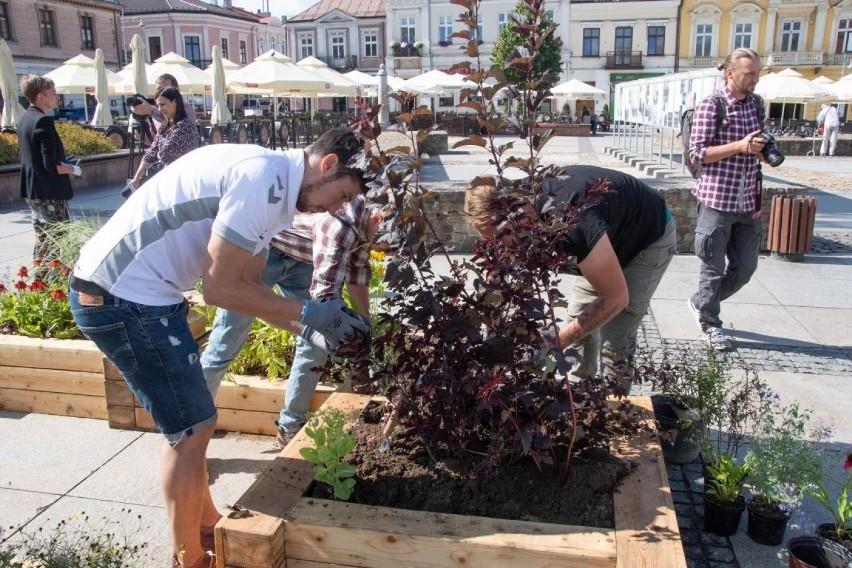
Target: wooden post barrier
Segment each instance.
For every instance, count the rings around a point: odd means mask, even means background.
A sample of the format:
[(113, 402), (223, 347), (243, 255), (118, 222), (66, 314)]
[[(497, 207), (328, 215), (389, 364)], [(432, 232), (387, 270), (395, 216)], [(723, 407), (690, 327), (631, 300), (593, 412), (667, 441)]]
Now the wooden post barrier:
[(814, 227), (817, 199), (811, 196), (804, 196), (788, 197), (777, 195), (772, 198), (771, 205), (767, 245), (773, 257), (796, 262), (802, 261), (805, 253), (811, 252)]

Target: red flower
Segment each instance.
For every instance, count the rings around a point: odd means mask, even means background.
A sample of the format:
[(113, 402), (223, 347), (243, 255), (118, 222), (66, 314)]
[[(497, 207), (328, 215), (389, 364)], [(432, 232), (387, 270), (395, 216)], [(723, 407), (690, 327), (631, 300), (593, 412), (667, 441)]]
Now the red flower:
[(72, 269), (68, 268), (64, 268), (62, 271), (63, 276), (65, 277), (69, 277), (71, 274), (72, 273)]
[(7, 289), (5, 285), (4, 284), (0, 284), (0, 293), (4, 293), (7, 292)]
[(21, 280), (17, 282), (14, 284), (16, 290), (25, 290), (27, 289), (27, 285), (25, 281)]
[(852, 469), (852, 453), (849, 453), (844, 463), (844, 470), (848, 470)]
[(48, 288), (48, 286), (41, 280), (36, 280), (34, 281), (33, 281), (29, 288), (31, 292), (32, 291), (44, 290)]
[(17, 272), (17, 276), (20, 278), (27, 278), (28, 276), (28, 271), (26, 267), (25, 266), (21, 266)]
[(42, 260), (40, 259), (36, 259), (34, 260), (33, 261), (33, 267), (40, 267), (42, 264)]
[(52, 269), (59, 269), (63, 268), (63, 265), (61, 261), (57, 259), (54, 259), (49, 262), (47, 266)]
[(51, 293), (51, 297), (56, 300), (62, 301), (67, 299), (67, 296), (64, 291), (57, 289), (58, 290), (55, 290)]

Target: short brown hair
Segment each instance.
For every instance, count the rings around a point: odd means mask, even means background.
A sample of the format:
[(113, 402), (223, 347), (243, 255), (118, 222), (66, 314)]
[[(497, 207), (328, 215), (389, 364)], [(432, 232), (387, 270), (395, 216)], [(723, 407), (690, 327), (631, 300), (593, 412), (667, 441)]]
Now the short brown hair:
[(33, 105), (36, 101), (37, 95), (55, 87), (55, 85), (53, 80), (46, 77), (35, 75), (25, 75), (20, 81), (20, 89), (25, 98)]
[(494, 216), (496, 211), (494, 196), (496, 189), (494, 186), (486, 185), (480, 185), (468, 189), (465, 193), (464, 211), (468, 217), (468, 223), (478, 230), (484, 229), (488, 229), (494, 226), (495, 222)]

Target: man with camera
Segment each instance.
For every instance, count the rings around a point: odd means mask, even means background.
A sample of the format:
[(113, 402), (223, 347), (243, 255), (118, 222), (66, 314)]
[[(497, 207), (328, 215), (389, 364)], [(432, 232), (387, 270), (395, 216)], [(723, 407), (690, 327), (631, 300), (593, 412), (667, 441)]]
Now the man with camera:
[[(748, 283), (757, 266), (762, 229), (761, 214), (762, 188), (760, 161), (768, 162), (775, 167), (784, 159), (771, 142), (771, 136), (762, 132), (765, 113), (762, 99), (753, 95), (762, 68), (758, 54), (750, 48), (738, 48), (728, 55), (719, 68), (724, 74), (724, 85), (718, 92), (704, 99), (695, 110), (689, 145), (689, 156), (693, 163), (702, 164), (702, 172), (692, 190), (699, 201), (694, 250), (701, 261), (698, 291), (688, 299), (688, 306), (701, 328), (702, 338), (711, 348), (721, 351), (731, 349), (730, 339), (723, 329), (720, 315), (721, 301), (727, 299)], [(726, 116), (720, 118), (716, 100), (721, 95)]]
[[(137, 94), (127, 98), (127, 102), (133, 114), (143, 117), (150, 117), (153, 122), (153, 132), (156, 132), (165, 118), (160, 110), (153, 104), (140, 95)], [(178, 81), (170, 74), (163, 74), (158, 77), (155, 82), (157, 92), (166, 87), (173, 87), (179, 91)], [(196, 120), (196, 113), (192, 104), (185, 106), (186, 115), (193, 124)]]

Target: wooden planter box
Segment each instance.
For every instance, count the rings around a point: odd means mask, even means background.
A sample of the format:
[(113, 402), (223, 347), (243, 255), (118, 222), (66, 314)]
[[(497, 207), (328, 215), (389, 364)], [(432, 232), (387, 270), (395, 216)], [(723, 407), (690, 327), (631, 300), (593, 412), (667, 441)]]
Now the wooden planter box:
[[(680, 568), (686, 565), (662, 455), (655, 435), (645, 434), (618, 445), (616, 451), (636, 461), (637, 469), (626, 478), (615, 495), (615, 529), (605, 529), (410, 511), (303, 497), (313, 480), (312, 465), (301, 458), (298, 449), (313, 443), (301, 431), (238, 501), (252, 512), (252, 516), (239, 519), (223, 518), (216, 527), (216, 553), (219, 568), (281, 568), (333, 566), (346, 567), (405, 567), (410, 568), (474, 566), (499, 567), (629, 567)], [(353, 420), (370, 400), (367, 396), (339, 393), (331, 395), (325, 405), (339, 407)], [(636, 396), (633, 401), (652, 416), (650, 399)]]
[[(49, 414), (108, 420), (112, 428), (139, 430), (156, 430), (152, 418), (140, 405), (119, 373), (90, 340), (39, 339), (13, 335), (0, 335), (0, 410)], [(223, 382), (215, 400), (219, 413), (217, 428), (228, 431), (272, 435), (276, 433), (275, 421), (283, 404), (285, 390), (282, 383), (273, 383), (259, 377), (237, 377), (234, 382)], [(198, 339), (205, 335), (207, 319), (197, 312), (190, 310), (189, 321), (194, 337)], [(319, 385), (312, 401), (312, 410), (317, 409), (336, 388), (330, 385)]]

